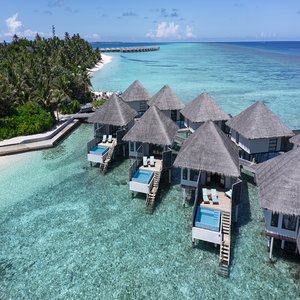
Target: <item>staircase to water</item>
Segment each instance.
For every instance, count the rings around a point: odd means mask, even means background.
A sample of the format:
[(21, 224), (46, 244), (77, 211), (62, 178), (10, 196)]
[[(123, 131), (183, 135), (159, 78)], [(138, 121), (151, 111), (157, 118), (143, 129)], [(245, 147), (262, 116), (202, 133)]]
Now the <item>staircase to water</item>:
[(100, 172), (101, 170), (104, 175), (107, 171), (108, 166), (111, 161), (114, 151), (116, 144), (115, 140), (114, 142), (113, 140), (112, 144), (104, 161), (102, 164), (100, 162)]
[(148, 195), (147, 193), (146, 203), (146, 207), (153, 209), (155, 205), (156, 196), (158, 191), (160, 179), (161, 177), (161, 172), (159, 171), (155, 171), (154, 174), (153, 185), (149, 193)]
[(222, 241), (220, 247), (219, 268), (219, 274), (222, 276), (227, 277), (229, 276), (230, 256), (231, 236), (231, 212), (223, 212), (222, 215)]

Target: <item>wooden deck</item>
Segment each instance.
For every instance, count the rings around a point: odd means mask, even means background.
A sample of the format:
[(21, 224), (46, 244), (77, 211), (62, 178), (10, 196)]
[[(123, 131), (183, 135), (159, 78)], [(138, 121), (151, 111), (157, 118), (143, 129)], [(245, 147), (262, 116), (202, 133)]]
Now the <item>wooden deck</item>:
[(157, 172), (161, 172), (162, 168), (162, 160), (156, 159), (154, 159), (155, 164), (154, 167), (152, 167), (149, 165), (149, 161), (148, 164), (148, 165), (149, 166), (145, 167), (143, 165), (139, 168), (141, 169)]
[[(230, 212), (231, 214), (231, 199), (229, 198), (225, 195), (225, 191), (221, 191), (217, 189), (217, 193), (219, 202), (219, 204), (213, 204), (213, 203), (210, 199), (210, 202), (206, 204), (207, 203), (202, 202), (200, 205), (201, 207), (214, 209), (219, 210), (225, 212)], [(212, 194), (210, 189), (206, 189), (208, 190), (208, 195)]]
[(116, 138), (112, 138), (112, 142), (111, 143), (107, 142), (103, 143), (103, 142), (98, 143), (99, 146), (103, 146), (111, 148), (114, 144), (115, 146), (117, 141)]

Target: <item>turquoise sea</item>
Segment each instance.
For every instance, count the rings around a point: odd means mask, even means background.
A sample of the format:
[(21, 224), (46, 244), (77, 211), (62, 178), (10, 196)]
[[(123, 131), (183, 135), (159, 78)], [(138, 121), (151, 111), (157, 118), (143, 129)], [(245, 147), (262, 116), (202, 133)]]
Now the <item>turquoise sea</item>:
[(139, 79), (151, 95), (158, 91), (164, 84), (168, 84), (185, 103), (189, 103), (202, 92), (206, 91), (214, 97), (228, 113), (235, 115), (253, 103), (257, 100), (264, 100), (270, 109), (280, 116), (285, 123), (292, 129), (300, 129), (300, 42), (266, 42), (264, 43), (177, 43), (159, 44), (161, 51), (138, 53), (107, 53), (113, 58), (111, 63), (105, 65), (103, 69), (96, 73), (92, 81), (95, 90), (103, 90), (124, 91), (135, 79)]
[[(106, 176), (100, 174), (99, 169), (89, 166), (86, 157), (86, 143), (91, 139), (93, 130), (91, 125), (83, 124), (55, 148), (17, 155), (10, 163), (0, 167), (0, 299), (295, 299), (300, 298), (300, 259), (289, 252), (281, 253), (279, 245), (275, 245), (273, 264), (268, 261), (267, 239), (264, 234), (263, 216), (258, 204), (257, 191), (250, 178), (244, 174), (243, 198), (239, 222), (233, 230), (232, 265), (229, 279), (217, 276), (219, 249), (210, 244), (202, 242), (192, 249), (191, 236), (191, 218), (192, 206), (183, 207), (178, 172), (174, 169), (172, 186), (163, 183), (159, 196), (160, 200), (153, 214), (146, 213), (144, 196), (131, 199), (127, 185), (129, 159), (122, 160), (112, 166)], [(160, 52), (133, 54), (113, 54), (113, 61), (96, 74), (93, 80), (95, 89), (124, 90), (136, 77), (153, 93), (167, 82), (187, 103), (205, 88), (233, 115), (258, 98), (262, 99), (293, 128), (300, 128), (298, 96), (299, 98), (299, 61), (300, 46), (295, 50), (268, 50), (266, 46), (234, 44), (162, 44)], [(186, 70), (180, 69), (187, 57), (191, 60)], [(165, 67), (173, 61), (177, 66)], [(198, 61), (199, 57), (203, 59), (202, 68)], [(202, 51), (203, 55), (193, 56)]]

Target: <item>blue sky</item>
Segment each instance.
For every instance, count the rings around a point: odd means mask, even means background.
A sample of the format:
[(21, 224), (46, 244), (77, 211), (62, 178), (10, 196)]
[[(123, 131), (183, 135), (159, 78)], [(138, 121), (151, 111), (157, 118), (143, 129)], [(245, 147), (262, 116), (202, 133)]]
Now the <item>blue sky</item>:
[(273, 40), (300, 40), (300, 0), (249, 0), (245, 1), (233, 0), (189, 0), (181, 1), (175, 0), (171, 1), (117, 0), (100, 1), (92, 0), (81, 1), (75, 0), (9, 0), (1, 1), (0, 20), (0, 41), (5, 40), (9, 41), (14, 33), (21, 36), (32, 37), (38, 32), (44, 37), (51, 36), (51, 26), (55, 25), (57, 35), (62, 35), (67, 31), (72, 34), (77, 32), (83, 37), (91, 41), (214, 41)]

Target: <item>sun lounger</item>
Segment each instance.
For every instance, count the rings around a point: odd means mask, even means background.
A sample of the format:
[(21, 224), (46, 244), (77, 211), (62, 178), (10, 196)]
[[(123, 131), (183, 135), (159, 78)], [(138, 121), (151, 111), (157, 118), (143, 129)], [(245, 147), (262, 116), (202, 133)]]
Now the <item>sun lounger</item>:
[(143, 156), (143, 166), (146, 167), (148, 166), (148, 163), (147, 156)]
[(155, 166), (155, 163), (154, 156), (150, 156), (150, 166), (153, 167)]
[(112, 135), (109, 135), (108, 138), (108, 142), (111, 143), (112, 143)]
[(216, 189), (211, 189), (211, 195), (213, 204), (218, 204), (219, 203)]
[(106, 143), (107, 139), (107, 135), (103, 135), (102, 142), (105, 143)]
[(227, 191), (226, 190), (225, 194), (227, 197), (231, 199), (232, 195), (232, 190), (231, 189)]
[(204, 203), (209, 203), (209, 197), (208, 199), (207, 189), (206, 188), (202, 188), (202, 194)]

